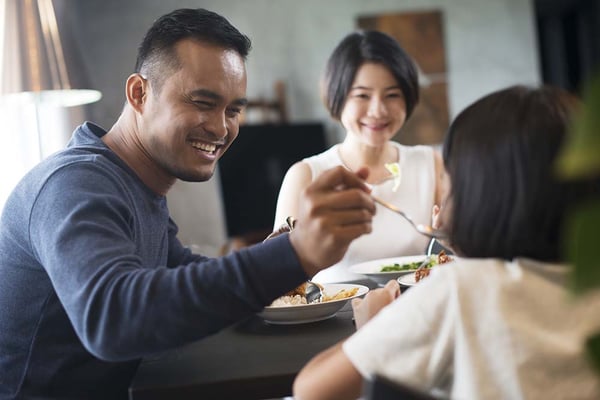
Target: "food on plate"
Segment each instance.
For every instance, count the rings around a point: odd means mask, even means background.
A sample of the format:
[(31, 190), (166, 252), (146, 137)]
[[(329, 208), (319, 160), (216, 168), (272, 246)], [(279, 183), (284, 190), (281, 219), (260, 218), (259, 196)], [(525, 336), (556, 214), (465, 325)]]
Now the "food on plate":
[(428, 276), (431, 270), (431, 267), (435, 265), (439, 265), (453, 261), (453, 258), (447, 255), (443, 249), (438, 254), (433, 261), (433, 262), (425, 266), (418, 268), (415, 272), (415, 281), (418, 282)]
[[(308, 304), (306, 297), (306, 289), (307, 283), (305, 282), (293, 290), (276, 299), (271, 303), (270, 307), (282, 307), (298, 305), (304, 305)], [(355, 288), (342, 289), (331, 295), (324, 292), (323, 298), (319, 301), (314, 302), (310, 304), (320, 302), (327, 302), (352, 297), (357, 293), (359, 287), (353, 287)], [(323, 286), (315, 282), (312, 282), (321, 288), (321, 290), (325, 290)]]
[(297, 305), (306, 305), (307, 303), (306, 297), (299, 295), (295, 295), (291, 296), (285, 295), (274, 300), (270, 305), (272, 307), (283, 307)]
[(303, 305), (308, 304), (306, 297), (306, 292), (307, 282), (305, 282), (300, 285), (294, 289), (286, 293), (282, 296), (274, 300), (270, 306), (275, 307), (279, 307), (295, 305)]
[[(398, 263), (388, 264), (381, 266), (380, 271), (381, 272), (395, 272), (402, 271), (415, 270), (421, 265), (424, 260), (420, 260), (422, 261), (417, 261), (408, 263), (404, 263), (402, 264)], [(434, 262), (432, 259), (430, 262), (430, 264)]]
[(442, 264), (447, 263), (453, 261), (453, 258), (450, 256), (446, 254), (444, 250), (443, 250), (438, 253), (437, 260), (438, 264)]
[(358, 287), (353, 287), (355, 288), (346, 289), (342, 289), (336, 293), (330, 296), (329, 296), (325, 294), (322, 300), (322, 302), (324, 302), (338, 300), (354, 296), (357, 292), (358, 291)]
[(400, 263), (386, 264), (381, 266), (379, 272), (394, 272), (416, 270), (414, 271), (429, 269), (434, 266), (452, 261), (451, 257), (445, 254), (443, 250), (435, 257), (430, 258), (426, 264), (422, 264), (428, 259), (405, 263)]
[[(285, 296), (294, 296), (298, 295), (301, 296), (305, 296), (306, 294), (306, 290), (308, 283), (309, 282), (305, 282), (300, 285), (294, 289), (286, 293)], [(317, 285), (322, 289), (320, 290), (324, 289), (318, 284)]]
[(390, 172), (394, 180), (392, 191), (395, 192), (398, 188), (401, 182), (401, 174), (400, 167), (398, 162), (394, 162), (392, 163), (388, 163), (384, 164), (385, 168)]

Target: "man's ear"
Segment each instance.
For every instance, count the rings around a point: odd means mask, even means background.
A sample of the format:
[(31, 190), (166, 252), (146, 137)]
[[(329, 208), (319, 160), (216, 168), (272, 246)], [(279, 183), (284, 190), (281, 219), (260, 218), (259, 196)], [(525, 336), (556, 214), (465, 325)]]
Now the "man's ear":
[(134, 73), (127, 78), (126, 85), (126, 94), (127, 102), (138, 112), (142, 112), (145, 103), (147, 98), (149, 88), (149, 84), (148, 80), (138, 73)]

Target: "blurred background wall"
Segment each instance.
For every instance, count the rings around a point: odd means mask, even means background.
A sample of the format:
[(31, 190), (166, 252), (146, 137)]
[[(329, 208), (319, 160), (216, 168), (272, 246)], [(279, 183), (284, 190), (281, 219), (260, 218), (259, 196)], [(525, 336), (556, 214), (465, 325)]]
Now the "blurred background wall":
[(123, 98), (123, 82), (132, 70), (137, 46), (147, 28), (159, 16), (173, 9), (183, 7), (202, 7), (221, 13), (253, 40), (253, 49), (248, 60), (248, 96), (253, 97), (268, 97), (272, 95), (274, 80), (279, 79), (286, 82), (290, 120), (295, 121), (328, 119), (319, 99), (317, 87), (319, 76), (332, 49), (343, 36), (356, 27), (356, 21), (360, 16), (391, 12), (414, 11), (437, 9), (443, 12), (447, 55), (450, 111), (452, 115), (482, 94), (514, 82), (538, 84), (540, 77), (533, 5), (530, 0), (319, 0), (211, 0), (207, 1), (173, 0), (166, 2), (162, 0), (71, 0), (72, 10), (78, 17), (76, 22), (81, 48), (85, 54), (87, 67), (94, 83), (103, 90), (104, 99), (92, 107), (92, 118), (108, 127), (120, 112)]

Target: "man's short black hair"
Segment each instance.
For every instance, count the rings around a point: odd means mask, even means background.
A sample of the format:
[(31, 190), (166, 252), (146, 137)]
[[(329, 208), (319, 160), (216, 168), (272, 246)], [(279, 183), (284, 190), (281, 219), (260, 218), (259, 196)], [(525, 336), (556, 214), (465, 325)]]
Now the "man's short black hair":
[(224, 17), (206, 9), (199, 8), (197, 9), (178, 9), (157, 19), (147, 32), (139, 48), (135, 68), (135, 72), (141, 73), (153, 81), (157, 91), (159, 91), (165, 76), (166, 71), (178, 69), (179, 63), (174, 46), (180, 41), (186, 39), (192, 39), (212, 44), (236, 51), (241, 56), (245, 59), (251, 48), (251, 42), (249, 38), (240, 32)]

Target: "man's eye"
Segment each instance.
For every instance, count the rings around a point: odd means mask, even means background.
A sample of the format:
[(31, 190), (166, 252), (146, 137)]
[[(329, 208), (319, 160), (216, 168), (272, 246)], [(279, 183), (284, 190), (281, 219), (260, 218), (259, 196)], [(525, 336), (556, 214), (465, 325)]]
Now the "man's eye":
[(240, 108), (230, 108), (229, 110), (228, 108), (226, 112), (229, 117), (235, 117), (239, 115), (242, 111), (242, 109)]
[(213, 107), (214, 105), (214, 104), (208, 101), (200, 100), (196, 100), (192, 102), (197, 106), (206, 108)]

